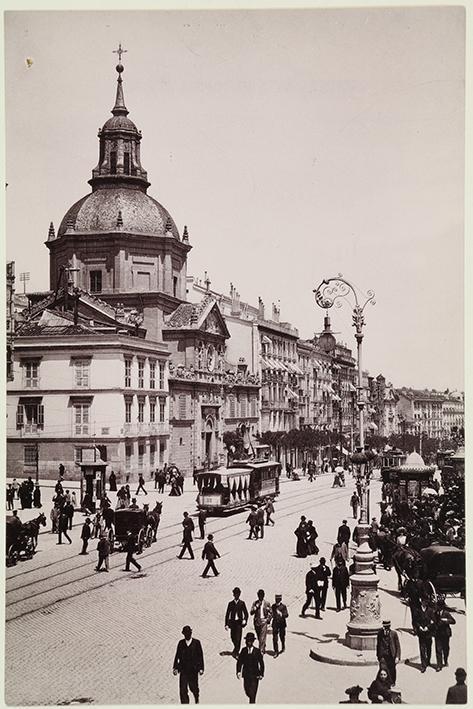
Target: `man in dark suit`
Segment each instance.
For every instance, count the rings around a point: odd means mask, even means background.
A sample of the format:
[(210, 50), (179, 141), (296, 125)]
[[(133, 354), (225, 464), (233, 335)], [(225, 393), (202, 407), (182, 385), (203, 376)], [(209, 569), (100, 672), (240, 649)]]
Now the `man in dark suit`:
[(435, 624), (434, 631), (437, 666), (436, 670), (440, 671), (443, 666), (448, 666), (448, 662), (450, 646), (450, 638), (452, 634), (451, 625), (456, 624), (456, 621), (451, 614), (447, 611), (444, 599), (439, 599), (437, 605), (437, 609), (435, 613)]
[(130, 564), (133, 564), (138, 571), (141, 571), (141, 567), (135, 559), (133, 555), (136, 550), (136, 539), (133, 533), (128, 530), (126, 539), (125, 550), (127, 553), (125, 564), (125, 571), (130, 571)]
[(418, 612), (416, 626), (417, 634), (419, 645), (419, 651), (421, 662), (421, 672), (424, 673), (431, 662), (432, 641), (435, 629), (435, 617), (433, 609), (422, 600), (420, 609)]
[(190, 557), (192, 559), (194, 559), (194, 554), (191, 545), (193, 538), (192, 534), (195, 528), (193, 520), (189, 516), (187, 512), (184, 512), (184, 518), (182, 523), (183, 529), (182, 548), (178, 558), (181, 559), (186, 549), (189, 551)]
[(228, 604), (225, 619), (225, 628), (226, 630), (230, 629), (231, 639), (234, 646), (232, 654), (236, 659), (240, 650), (242, 633), (242, 628), (246, 626), (249, 615), (245, 602), (240, 599), (241, 592), (240, 588), (236, 587), (233, 590), (233, 594), (234, 598)]
[(81, 533), (82, 547), (80, 554), (84, 555), (88, 554), (87, 549), (89, 540), (91, 536), (91, 530), (90, 525), (91, 521), (89, 517), (87, 517), (82, 527)]
[(207, 578), (207, 574), (211, 568), (215, 576), (220, 575), (215, 566), (214, 561), (215, 558), (220, 558), (220, 555), (216, 549), (213, 543), (213, 534), (208, 534), (208, 540), (204, 546), (202, 553), (202, 559), (207, 559), (207, 564), (202, 575), (203, 578)]
[(180, 701), (183, 705), (189, 703), (189, 698), (188, 689), (194, 695), (195, 703), (199, 703), (199, 692), (198, 677), (204, 673), (204, 660), (202, 647), (199, 640), (192, 638), (192, 629), (187, 625), (183, 627), (182, 632), (184, 639), (179, 641), (177, 647), (173, 665), (173, 672), (176, 676), (179, 672), (179, 681)]
[(396, 682), (396, 666), (401, 658), (401, 651), (399, 637), (396, 631), (391, 629), (391, 622), (385, 619), (382, 623), (383, 628), (379, 630), (377, 636), (377, 646), (376, 648), (377, 658), (381, 666), (384, 663), (393, 686)]
[(350, 542), (351, 532), (346, 519), (344, 519), (338, 529), (337, 538), (337, 543), (341, 544), (345, 542), (348, 549), (349, 540)]
[(274, 657), (278, 657), (279, 653), (278, 639), (281, 639), (281, 653), (285, 651), (285, 643), (288, 611), (286, 605), (282, 603), (282, 594), (275, 594), (275, 603), (271, 606), (272, 620), (273, 645)]
[(317, 585), (317, 578), (316, 571), (318, 564), (312, 563), (309, 571), (306, 575), (305, 581), (306, 587), (306, 600), (302, 608), (300, 616), (305, 618), (305, 613), (309, 608), (313, 599), (314, 599), (316, 614), (315, 618), (320, 618), (321, 597)]
[(238, 680), (243, 674), (244, 689), (246, 694), (249, 699), (249, 703), (255, 703), (259, 682), (264, 676), (264, 663), (263, 656), (259, 649), (254, 647), (255, 636), (251, 631), (245, 635), (245, 646), (238, 655), (236, 671)]
[(462, 668), (458, 668), (455, 672), (456, 684), (448, 689), (445, 704), (467, 704), (467, 687), (465, 683), (466, 677), (466, 671)]

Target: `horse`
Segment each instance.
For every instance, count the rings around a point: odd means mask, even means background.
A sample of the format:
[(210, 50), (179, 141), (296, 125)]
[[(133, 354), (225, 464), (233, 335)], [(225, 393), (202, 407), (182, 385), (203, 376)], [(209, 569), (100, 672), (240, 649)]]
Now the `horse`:
[(392, 560), (393, 554), (396, 549), (396, 544), (389, 533), (380, 529), (373, 537), (374, 543), (378, 553), (378, 560), (383, 566), (385, 570), (391, 570), (393, 561)]
[(422, 568), (422, 558), (419, 552), (411, 547), (403, 546), (398, 546), (392, 555), (393, 564), (398, 577), (398, 589), (404, 596), (404, 588), (403, 579), (415, 578), (419, 578)]
[(152, 542), (156, 541), (157, 537), (158, 528), (160, 523), (160, 518), (163, 506), (161, 502), (156, 502), (155, 508), (147, 513), (147, 521), (151, 528), (153, 533)]
[(40, 515), (34, 519), (28, 522), (24, 523), (22, 527), (22, 531), (27, 537), (31, 539), (33, 546), (33, 550), (35, 550), (37, 546), (38, 540), (39, 530), (40, 526), (46, 526), (46, 517), (44, 513), (40, 513)]

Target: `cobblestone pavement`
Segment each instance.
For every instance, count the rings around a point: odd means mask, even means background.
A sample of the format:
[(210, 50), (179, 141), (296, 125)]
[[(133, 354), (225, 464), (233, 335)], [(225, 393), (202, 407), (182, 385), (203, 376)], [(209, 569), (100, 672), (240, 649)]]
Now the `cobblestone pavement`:
[[(94, 573), (96, 543), (91, 543), (89, 557), (79, 556), (79, 526), (72, 531), (73, 545), (56, 546), (56, 536), (48, 533), (41, 536), (39, 550), (33, 559), (6, 570), (6, 621), (5, 696), (8, 704), (19, 705), (68, 703), (80, 699), (100, 704), (178, 703), (178, 679), (172, 675), (172, 662), (182, 626), (189, 623), (204, 647), (206, 671), (200, 682), (202, 703), (247, 703), (241, 682), (236, 679), (229, 635), (224, 630), (224, 612), (234, 584), (239, 585), (248, 607), (256, 597), (257, 588), (264, 588), (270, 601), (280, 591), (289, 609), (287, 651), (276, 659), (266, 654), (266, 673), (257, 697), (258, 703), (336, 703), (345, 697), (344, 688), (356, 683), (366, 688), (375, 676), (375, 667), (346, 667), (319, 663), (309, 658), (309, 652), (335, 633), (343, 635), (349, 612), (335, 613), (333, 593), (329, 590), (328, 605), (322, 621), (299, 617), (309, 560), (296, 558), (294, 530), (302, 513), (313, 519), (318, 531), (320, 554), (329, 558), (336, 531), (344, 516), (353, 529), (354, 522), (349, 515), (349, 500), (354, 485), (350, 479), (346, 488), (331, 489), (332, 476), (321, 476), (315, 483), (284, 481), (276, 504), (275, 527), (265, 527), (265, 539), (247, 541), (246, 513), (209, 520), (207, 532), (214, 532), (216, 545), (222, 557), (217, 563), (221, 576), (202, 580), (201, 539), (194, 540), (195, 560), (178, 560), (182, 512), (195, 510), (196, 489), (189, 480), (183, 497), (163, 497), (164, 507), (158, 541), (139, 558), (144, 570), (140, 573), (125, 573), (123, 553), (112, 555), (110, 574)], [(416, 666), (400, 665), (397, 682), (405, 702), (443, 704), (455, 667), (466, 663), (464, 602), (454, 598), (449, 605), (456, 609), (450, 667), (437, 674), (431, 667), (424, 676)], [(382, 614), (391, 618), (394, 628), (409, 628), (409, 614), (396, 593), (396, 574), (379, 569)], [(372, 483), (372, 511), (379, 496), (379, 483)], [(401, 644), (411, 647), (415, 639), (401, 631)], [(152, 504), (158, 495), (151, 489), (146, 501)]]

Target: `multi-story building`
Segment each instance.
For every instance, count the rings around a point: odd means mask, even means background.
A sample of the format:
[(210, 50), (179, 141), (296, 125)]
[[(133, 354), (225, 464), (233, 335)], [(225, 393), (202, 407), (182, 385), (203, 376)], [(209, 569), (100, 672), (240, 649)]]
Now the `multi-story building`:
[(449, 438), (454, 434), (459, 432), (464, 426), (464, 393), (455, 391), (451, 392), (447, 390), (445, 393), (445, 399), (442, 408), (442, 422), (443, 434), (445, 438)]
[(398, 417), (399, 423), (402, 430), (415, 435), (425, 434), (433, 438), (441, 438), (443, 434), (443, 409), (446, 398), (446, 394), (431, 390), (417, 390), (408, 388), (396, 389), (396, 394), (399, 398), (397, 405)]
[(314, 347), (312, 343), (302, 340), (298, 340), (297, 345), (298, 363), (299, 369), (303, 372), (299, 379), (299, 418), (297, 428), (302, 428), (310, 426), (313, 422), (313, 403), (314, 383), (317, 370), (314, 365)]
[[(84, 293), (67, 294), (61, 290), (34, 306), (30, 317), (18, 330), (15, 345), (15, 367), (13, 379), (7, 388), (7, 467), (10, 475), (18, 476), (38, 471), (40, 477), (55, 477), (61, 462), (73, 478), (80, 473), (75, 463), (81, 463), (83, 450), (98, 447), (102, 459), (108, 462), (122, 482), (136, 480), (139, 473), (150, 474), (156, 467), (168, 461), (169, 418), (167, 361), (170, 353), (166, 345), (144, 339), (145, 332), (124, 312), (118, 319), (115, 310), (105, 303)], [(67, 308), (67, 300), (74, 300), (74, 315)]]
[(272, 318), (268, 319), (264, 317), (264, 311), (260, 300), (260, 315), (258, 319), (258, 328), (261, 340), (262, 397), (261, 404), (261, 431), (288, 431), (297, 428), (299, 416), (299, 378), (304, 375), (297, 363), (297, 352), (298, 330), (288, 323), (280, 322), (279, 308), (273, 303), (272, 308)]
[(369, 376), (369, 396), (370, 406), (373, 410), (372, 417), (372, 421), (377, 425), (377, 433), (381, 436), (387, 438), (391, 435), (399, 433), (399, 422), (397, 412), (397, 407), (398, 397), (391, 383), (386, 383), (386, 378), (380, 374), (375, 378)]

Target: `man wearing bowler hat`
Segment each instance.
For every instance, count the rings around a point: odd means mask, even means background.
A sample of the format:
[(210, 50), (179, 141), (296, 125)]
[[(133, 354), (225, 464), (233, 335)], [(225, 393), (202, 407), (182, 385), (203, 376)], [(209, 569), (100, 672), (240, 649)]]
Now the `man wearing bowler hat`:
[(246, 626), (249, 615), (245, 602), (240, 599), (241, 592), (240, 588), (236, 587), (233, 590), (233, 598), (228, 604), (225, 617), (225, 628), (226, 630), (230, 629), (231, 638), (233, 645), (233, 650), (232, 654), (236, 659), (240, 650), (242, 633), (242, 628)]
[(401, 652), (399, 638), (397, 632), (391, 629), (391, 620), (384, 620), (382, 623), (382, 629), (378, 630), (376, 652), (380, 667), (384, 666), (389, 675), (392, 685), (396, 685), (396, 666), (401, 658)]
[(249, 700), (249, 703), (255, 703), (259, 680), (263, 678), (265, 670), (263, 656), (258, 648), (252, 647), (256, 637), (253, 632), (248, 632), (245, 637), (245, 646), (240, 652), (238, 656), (236, 670), (238, 680), (243, 676), (244, 690)]
[(200, 641), (192, 637), (192, 629), (187, 625), (182, 628), (183, 639), (179, 641), (177, 647), (173, 665), (173, 671), (174, 675), (179, 674), (179, 681), (180, 701), (183, 705), (189, 703), (189, 698), (188, 689), (194, 695), (195, 703), (199, 703), (199, 690), (198, 677), (204, 673), (204, 660), (202, 647)]
[(349, 698), (348, 700), (343, 700), (338, 703), (369, 703), (358, 698), (363, 690), (362, 686), (357, 685), (347, 688), (344, 693), (347, 694)]
[(462, 668), (457, 668), (455, 672), (456, 684), (448, 689), (446, 700), (446, 704), (467, 704), (467, 687), (465, 683), (466, 675), (466, 671)]

